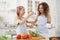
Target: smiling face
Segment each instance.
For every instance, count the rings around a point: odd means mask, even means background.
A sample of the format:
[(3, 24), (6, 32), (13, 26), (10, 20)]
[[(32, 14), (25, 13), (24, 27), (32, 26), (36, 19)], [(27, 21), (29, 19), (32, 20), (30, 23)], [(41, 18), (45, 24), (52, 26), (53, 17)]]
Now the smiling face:
[(25, 12), (25, 9), (23, 7), (19, 12), (19, 16), (23, 16)]
[(18, 17), (22, 17), (24, 15), (25, 11), (24, 7), (22, 6), (18, 6), (17, 9), (17, 15)]
[(39, 4), (38, 7), (38, 15), (44, 14), (43, 15), (47, 16), (49, 12), (49, 5), (45, 2), (43, 2)]
[(39, 8), (40, 13), (44, 13), (44, 9), (42, 5), (40, 5)]

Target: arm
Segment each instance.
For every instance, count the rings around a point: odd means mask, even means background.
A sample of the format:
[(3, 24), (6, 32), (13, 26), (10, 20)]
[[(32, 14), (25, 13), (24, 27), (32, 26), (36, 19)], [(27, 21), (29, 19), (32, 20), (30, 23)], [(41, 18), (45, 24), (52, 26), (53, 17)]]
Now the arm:
[(48, 16), (47, 23), (51, 24), (51, 17), (48, 13), (48, 15), (47, 18)]
[(24, 24), (27, 20), (29, 17), (28, 15), (27, 17), (26, 17), (22, 20), (20, 20), (17, 16), (18, 23), (20, 24)]
[(17, 17), (19, 25), (20, 24), (24, 24), (27, 20), (29, 17), (33, 15), (33, 13), (29, 13), (29, 15), (22, 20), (19, 19), (19, 17)]
[(29, 21), (27, 20), (28, 23), (33, 23), (37, 22), (37, 16), (33, 21)]

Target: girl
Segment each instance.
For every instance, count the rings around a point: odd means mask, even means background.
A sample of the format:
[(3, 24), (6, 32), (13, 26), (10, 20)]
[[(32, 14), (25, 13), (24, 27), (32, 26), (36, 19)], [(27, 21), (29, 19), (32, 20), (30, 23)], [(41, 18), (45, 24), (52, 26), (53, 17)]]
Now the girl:
[(29, 13), (29, 15), (25, 17), (23, 17), (23, 16), (25, 12), (25, 10), (23, 6), (18, 6), (17, 9), (17, 22), (18, 26), (16, 32), (18, 34), (28, 34), (28, 32), (26, 26), (26, 22), (28, 18), (33, 14), (31, 13)]
[(47, 3), (45, 2), (43, 2), (39, 4), (38, 7), (38, 15), (35, 20), (36, 21), (28, 21), (31, 22), (36, 22), (37, 20), (37, 24), (38, 28), (37, 26), (38, 34), (39, 34), (45, 37), (47, 39), (45, 40), (49, 40), (48, 36), (48, 32), (47, 23), (51, 23), (51, 18), (49, 14), (49, 7)]

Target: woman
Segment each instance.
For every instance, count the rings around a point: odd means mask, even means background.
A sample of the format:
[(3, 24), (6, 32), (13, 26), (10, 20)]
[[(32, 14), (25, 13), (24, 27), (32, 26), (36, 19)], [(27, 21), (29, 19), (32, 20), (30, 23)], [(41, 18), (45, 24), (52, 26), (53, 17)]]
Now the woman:
[(49, 14), (49, 7), (47, 3), (45, 2), (43, 2), (39, 4), (38, 7), (38, 17), (37, 21), (38, 25), (38, 33), (42, 35), (47, 39), (45, 40), (49, 40), (48, 36), (48, 32), (47, 23), (51, 23), (51, 18)]
[(39, 34), (45, 37), (47, 39), (45, 40), (49, 40), (48, 36), (48, 32), (47, 23), (51, 23), (51, 18), (49, 14), (49, 7), (47, 3), (45, 2), (43, 2), (39, 4), (38, 7), (38, 15), (35, 20), (36, 21), (28, 21), (31, 22), (36, 22), (37, 20), (37, 26), (38, 34)]
[(26, 22), (28, 18), (33, 14), (31, 13), (29, 13), (29, 15), (25, 17), (23, 17), (23, 16), (25, 12), (25, 8), (22, 6), (18, 6), (17, 9), (17, 25), (18, 23), (17, 27), (18, 25), (16, 32), (18, 34), (28, 34), (27, 27), (26, 26)]

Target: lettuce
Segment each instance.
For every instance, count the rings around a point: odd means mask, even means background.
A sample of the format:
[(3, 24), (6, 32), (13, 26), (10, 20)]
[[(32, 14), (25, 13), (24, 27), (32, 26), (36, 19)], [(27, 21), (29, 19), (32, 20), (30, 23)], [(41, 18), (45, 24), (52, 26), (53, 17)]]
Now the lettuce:
[(0, 40), (10, 40), (10, 38), (5, 36), (0, 36)]

